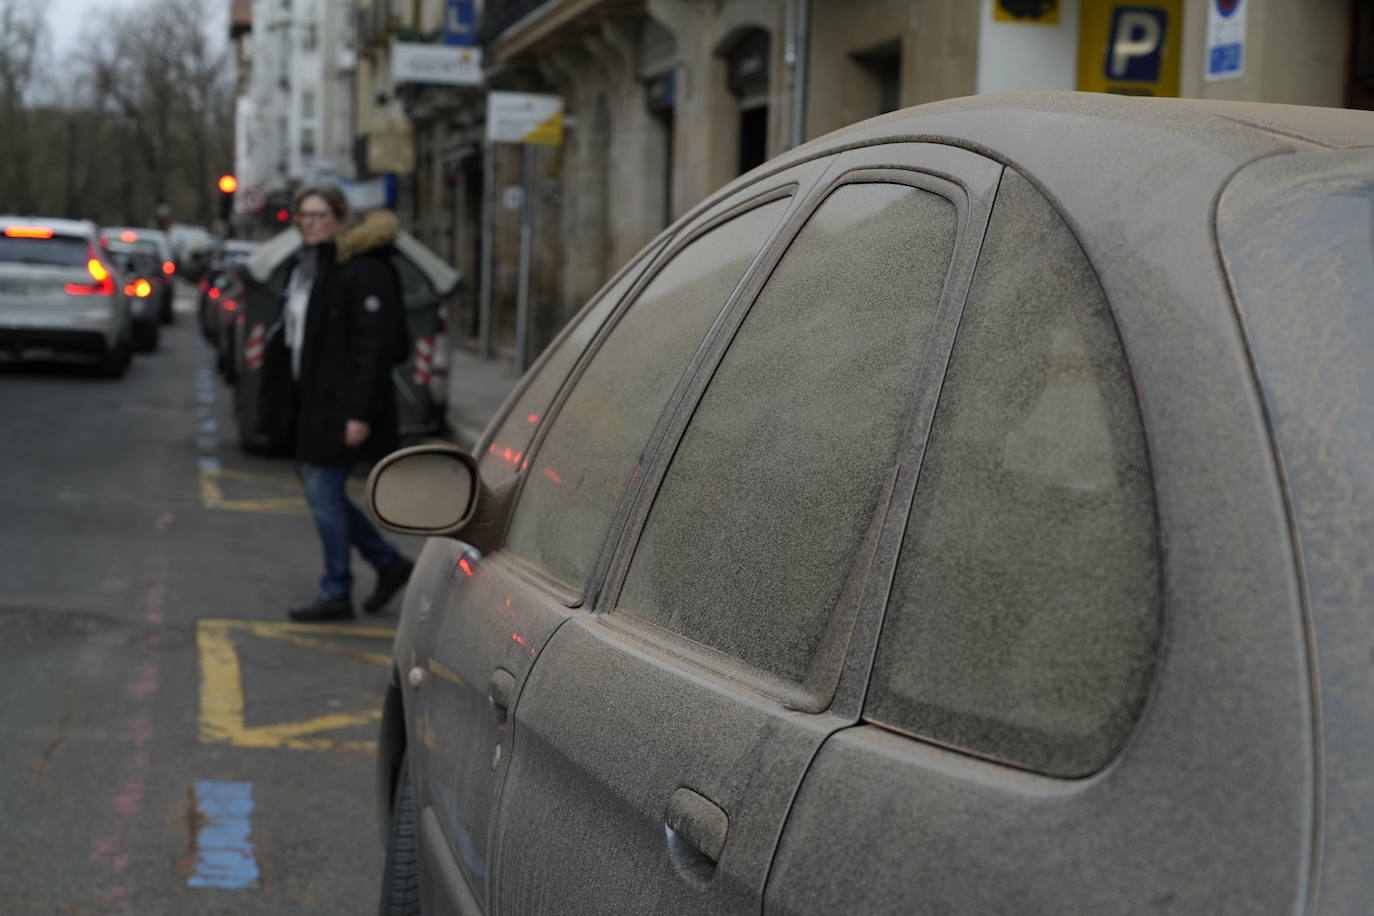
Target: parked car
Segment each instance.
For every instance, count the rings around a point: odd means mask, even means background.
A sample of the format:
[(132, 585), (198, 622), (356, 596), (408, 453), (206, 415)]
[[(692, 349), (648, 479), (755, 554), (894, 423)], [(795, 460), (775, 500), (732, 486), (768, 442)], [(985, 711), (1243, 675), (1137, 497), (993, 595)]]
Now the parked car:
[(154, 256), (162, 268), (163, 278), (154, 294), (158, 304), (160, 320), (167, 325), (173, 322), (174, 280), (176, 268), (171, 247), (165, 232), (157, 229), (134, 227), (102, 227), (102, 235), (112, 245), (132, 245)]
[(159, 347), (161, 319), (157, 293), (166, 281), (160, 265), (151, 254), (126, 243), (112, 242), (102, 237), (101, 253), (114, 268), (116, 284), (123, 292), (129, 304), (133, 346), (137, 351), (154, 352)]
[(218, 345), (221, 328), (232, 322), (226, 321), (225, 308), (219, 300), (227, 286), (234, 282), (239, 265), (250, 256), (256, 248), (256, 242), (232, 239), (224, 242), (214, 253), (213, 260), (198, 283), (200, 294), (199, 312), (203, 334), (207, 340)]
[(21, 216), (0, 216), (0, 346), (18, 358), (34, 351), (64, 355), (74, 354), (95, 358), (104, 374), (122, 377), (130, 362), (132, 330), (128, 300), (115, 281), (114, 269), (100, 250), (93, 224), (83, 221)]
[(390, 530), (429, 535), (403, 601), (380, 737), (379, 802), (389, 845), (382, 912), (618, 914), (1367, 913), (1374, 896), (1374, 604), (1374, 113), (1266, 105), (1050, 93), (951, 100), (873, 119), (799, 147), (731, 183), (661, 234), (593, 299), (528, 373), (470, 456), (447, 446), (422, 446), (387, 457), (369, 479), (370, 509)]
[[(291, 380), (274, 378), (264, 356), (274, 336), (282, 333), (281, 314), (285, 285), (302, 239), (294, 227), (260, 244), (254, 253), (241, 263), (244, 287), (235, 316), (234, 328), (238, 338), (231, 348), (234, 363), (230, 373), (235, 380), (235, 412), (241, 449), (250, 453), (281, 454), (291, 447), (290, 420), (277, 410), (288, 401), (283, 390)], [(458, 287), (459, 274), (409, 233), (402, 231), (397, 236), (393, 261), (400, 278), (411, 345), (410, 358), (393, 368), (401, 436), (411, 439), (441, 431), (446, 413), (447, 381), (446, 298)]]

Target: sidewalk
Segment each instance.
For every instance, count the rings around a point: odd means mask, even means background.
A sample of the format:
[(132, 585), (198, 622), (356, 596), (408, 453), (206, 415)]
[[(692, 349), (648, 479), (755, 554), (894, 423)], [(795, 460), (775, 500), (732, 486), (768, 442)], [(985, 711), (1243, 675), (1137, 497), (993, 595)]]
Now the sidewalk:
[(482, 361), (474, 351), (458, 344), (449, 352), (447, 420), (450, 428), (450, 438), (463, 448), (471, 450), (493, 415), (521, 377), (515, 373), (510, 359), (498, 357)]

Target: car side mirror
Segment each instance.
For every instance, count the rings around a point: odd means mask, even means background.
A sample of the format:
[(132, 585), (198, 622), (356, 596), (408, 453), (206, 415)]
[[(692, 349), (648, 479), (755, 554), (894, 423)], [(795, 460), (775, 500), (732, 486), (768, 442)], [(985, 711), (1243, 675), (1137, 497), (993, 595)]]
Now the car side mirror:
[(468, 523), (476, 509), (480, 487), (476, 460), (464, 451), (449, 445), (422, 445), (399, 450), (388, 455), (375, 465), (367, 481), (367, 500), (369, 511), (379, 524), (393, 532), (423, 536), (453, 536)]

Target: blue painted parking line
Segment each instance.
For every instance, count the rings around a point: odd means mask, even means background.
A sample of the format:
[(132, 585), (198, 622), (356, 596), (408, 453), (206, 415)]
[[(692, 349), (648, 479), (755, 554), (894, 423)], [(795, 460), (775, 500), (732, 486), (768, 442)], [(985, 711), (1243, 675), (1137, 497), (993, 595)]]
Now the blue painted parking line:
[(226, 889), (236, 889), (259, 886), (259, 871), (251, 841), (252, 783), (200, 781), (196, 785), (197, 808), (202, 819), (197, 839), (197, 852), (188, 884), (192, 887), (210, 887)]

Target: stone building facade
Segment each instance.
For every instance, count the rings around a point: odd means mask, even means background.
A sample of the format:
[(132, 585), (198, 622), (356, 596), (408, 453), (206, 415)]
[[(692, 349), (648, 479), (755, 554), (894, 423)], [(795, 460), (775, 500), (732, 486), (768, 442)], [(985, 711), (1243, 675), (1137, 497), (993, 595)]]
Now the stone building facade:
[[(1112, 40), (1100, 28), (1118, 4), (1095, 0), (1065, 0), (1037, 5), (1053, 13), (1033, 22), (1009, 17), (1001, 0), (487, 0), (478, 7), (486, 83), (482, 88), (414, 87), (399, 97), (414, 132), (411, 171), (402, 177), (402, 221), (463, 272), (466, 281), (455, 328), (502, 356), (516, 344), (521, 202), (529, 199), (533, 228), (528, 357), (533, 356), (616, 270), (665, 226), (734, 177), (794, 145), (885, 111), (983, 91), (1093, 88), (1089, 72)], [(1335, 106), (1360, 103), (1355, 87), (1371, 84), (1374, 74), (1361, 75), (1361, 41), (1374, 53), (1359, 0), (1245, 0), (1244, 72), (1222, 81), (1205, 75), (1211, 0), (1152, 0), (1170, 20), (1169, 43), (1157, 55), (1178, 89), (1163, 94)], [(531, 148), (485, 142), (485, 92), (492, 89), (557, 94), (565, 104), (563, 144)], [(392, 6), (391, 28), (439, 29), (447, 5), (439, 0), (367, 0)], [(372, 90), (360, 87), (360, 106)]]

